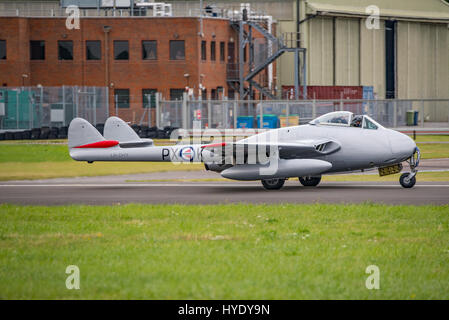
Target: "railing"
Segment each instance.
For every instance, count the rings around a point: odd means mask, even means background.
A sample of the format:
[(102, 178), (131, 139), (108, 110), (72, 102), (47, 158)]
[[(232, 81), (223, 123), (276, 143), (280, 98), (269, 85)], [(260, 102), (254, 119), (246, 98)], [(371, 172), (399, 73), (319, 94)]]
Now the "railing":
[(104, 123), (109, 115), (107, 88), (101, 87), (90, 87), (64, 86), (62, 87), (6, 87), (0, 88), (0, 130), (16, 130), (37, 128), (44, 127), (63, 127), (68, 126), (71, 120), (76, 117), (81, 117), (86, 119), (93, 124)]
[(0, 88), (0, 131), (22, 130), (45, 126), (50, 127), (68, 126), (71, 120), (76, 117), (82, 117), (94, 124), (103, 124), (109, 115), (117, 116), (133, 124), (157, 128), (176, 127), (191, 130), (196, 124), (203, 129), (207, 128), (224, 129), (265, 129), (304, 124), (319, 116), (332, 111), (350, 111), (356, 114), (368, 115), (384, 126), (394, 128), (407, 128), (408, 130), (449, 131), (449, 99), (345, 100), (226, 100), (203, 100), (187, 99), (186, 93), (182, 100), (171, 101), (162, 99), (159, 92), (155, 95), (150, 108), (143, 108), (141, 95), (130, 95), (126, 108), (121, 108), (108, 94), (106, 88), (84, 87), (28, 87), (23, 88)]
[(183, 109), (176, 114), (165, 111), (172, 102), (161, 100), (157, 103), (161, 113), (166, 115), (163, 119), (156, 120), (159, 126), (175, 126), (192, 130), (194, 121), (199, 121), (202, 128), (232, 129), (241, 128), (276, 128), (288, 125), (298, 125), (307, 123), (313, 119), (329, 112), (338, 111), (349, 111), (355, 114), (368, 115), (386, 127), (397, 128), (401, 127), (414, 128), (443, 128), (449, 131), (449, 99), (391, 100), (300, 100), (296, 101), (290, 100), (275, 101), (239, 100), (185, 100), (178, 104)]

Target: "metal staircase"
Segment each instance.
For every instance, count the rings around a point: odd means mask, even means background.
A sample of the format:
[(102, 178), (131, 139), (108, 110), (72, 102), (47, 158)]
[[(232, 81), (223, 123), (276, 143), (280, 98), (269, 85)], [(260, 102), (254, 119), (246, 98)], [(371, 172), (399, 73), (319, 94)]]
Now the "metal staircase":
[[(244, 100), (247, 96), (252, 94), (254, 88), (267, 97), (271, 99), (276, 99), (273, 86), (273, 70), (272, 63), (280, 57), (284, 52), (294, 52), (297, 63), (295, 63), (295, 87), (299, 87), (299, 54), (303, 54), (303, 80), (305, 84), (305, 55), (306, 49), (300, 48), (298, 40), (292, 41), (294, 38), (299, 39), (298, 35), (285, 34), (278, 38), (272, 34), (271, 27), (273, 22), (271, 16), (269, 16), (251, 11), (248, 6), (243, 4), (241, 8), (240, 13), (235, 19), (231, 18), (231, 27), (239, 33), (239, 44), (238, 63), (228, 63), (227, 74), (227, 78), (228, 84), (240, 93), (240, 99)], [(255, 77), (265, 70), (268, 74), (268, 83), (262, 84), (256, 81)], [(258, 51), (255, 47), (256, 40), (261, 40), (260, 36), (256, 38), (254, 36), (254, 31), (263, 36), (262, 45), (266, 50)], [(246, 46), (249, 46), (249, 57), (248, 61), (244, 61), (244, 50), (246, 50)]]

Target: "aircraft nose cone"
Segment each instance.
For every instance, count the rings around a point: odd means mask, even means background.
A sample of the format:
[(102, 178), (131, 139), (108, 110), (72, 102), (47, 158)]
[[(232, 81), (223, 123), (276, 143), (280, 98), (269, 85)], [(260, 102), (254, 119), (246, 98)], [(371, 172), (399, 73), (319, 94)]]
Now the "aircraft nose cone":
[(392, 130), (389, 136), (390, 143), (392, 151), (393, 156), (402, 161), (412, 156), (416, 148), (416, 144), (413, 139), (406, 135), (396, 131)]

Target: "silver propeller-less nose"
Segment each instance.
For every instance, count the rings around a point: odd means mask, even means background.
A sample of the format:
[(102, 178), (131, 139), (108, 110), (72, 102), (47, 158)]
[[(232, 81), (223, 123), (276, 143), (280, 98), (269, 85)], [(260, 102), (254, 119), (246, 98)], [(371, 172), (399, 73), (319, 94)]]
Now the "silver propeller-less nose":
[(414, 153), (417, 147), (415, 141), (408, 136), (397, 131), (393, 130), (389, 130), (388, 135), (393, 156), (399, 161), (403, 161), (411, 157)]

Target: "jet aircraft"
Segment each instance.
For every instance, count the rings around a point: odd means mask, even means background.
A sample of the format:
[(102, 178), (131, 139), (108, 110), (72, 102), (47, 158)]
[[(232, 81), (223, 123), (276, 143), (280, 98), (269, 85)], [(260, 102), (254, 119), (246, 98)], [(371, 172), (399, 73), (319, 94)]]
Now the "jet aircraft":
[(303, 186), (314, 187), (319, 184), (323, 175), (356, 172), (378, 169), (380, 176), (402, 172), (404, 162), (408, 162), (411, 170), (401, 175), (399, 181), (404, 188), (410, 188), (415, 185), (420, 153), (414, 141), (409, 137), (397, 131), (385, 128), (367, 115), (356, 115), (347, 111), (338, 111), (325, 114), (304, 125), (274, 129), (237, 141), (214, 141), (208, 144), (197, 143), (193, 144), (180, 143), (172, 146), (155, 146), (151, 139), (141, 139), (127, 123), (116, 117), (109, 117), (104, 125), (104, 137), (86, 120), (79, 118), (73, 119), (70, 125), (68, 135), (69, 154), (74, 160), (92, 163), (96, 161), (147, 161), (202, 162), (206, 169), (219, 173), (225, 178), (237, 180), (260, 180), (265, 188), (271, 190), (281, 189), (287, 179), (297, 178)]

